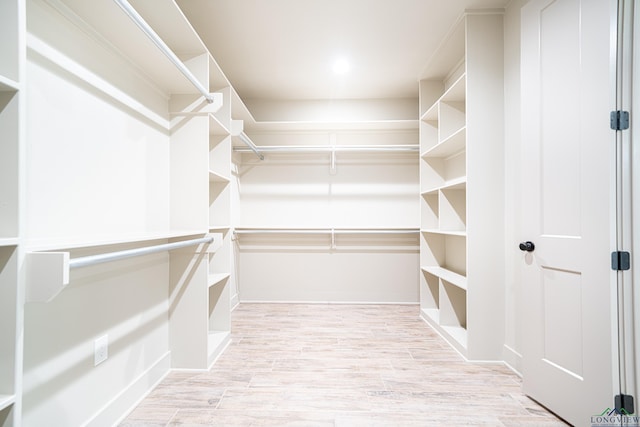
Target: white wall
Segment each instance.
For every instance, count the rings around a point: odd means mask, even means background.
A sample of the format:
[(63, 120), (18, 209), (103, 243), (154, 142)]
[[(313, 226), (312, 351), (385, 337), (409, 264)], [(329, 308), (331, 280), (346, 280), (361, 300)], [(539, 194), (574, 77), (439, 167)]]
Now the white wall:
[[(168, 118), (167, 97), (154, 88), (128, 61), (109, 50), (90, 30), (60, 14), (45, 2), (28, 1), (27, 123), (26, 224), (27, 249), (46, 247), (61, 250), (73, 244), (88, 244), (106, 238), (115, 240), (129, 236), (169, 231), (170, 171)], [(27, 303), (25, 310), (24, 383), (23, 418), (25, 425), (81, 425), (92, 420), (98, 425), (110, 425), (168, 371), (170, 364), (168, 318), (169, 254), (161, 253), (71, 271), (69, 285), (49, 303)], [(108, 359), (94, 368), (94, 339), (108, 334)], [(71, 257), (97, 252), (106, 252), (163, 242), (157, 242), (71, 250)]]
[[(272, 228), (419, 228), (419, 185), (417, 151), (410, 154), (337, 153), (336, 170), (330, 171), (330, 154), (267, 154), (263, 162), (250, 155), (242, 156), (246, 160), (239, 167), (239, 218), (236, 227)], [(240, 235), (237, 241), (239, 297), (241, 301), (388, 302), (418, 303), (418, 234), (410, 236), (335, 236), (335, 247), (331, 247), (331, 236), (287, 235), (250, 236)], [(417, 130), (335, 131), (265, 133), (251, 135), (257, 145), (346, 145), (371, 144), (417, 144)]]
[(520, 217), (522, 198), (527, 196), (521, 194), (521, 172), (520, 101), (520, 9), (527, 2), (523, 0), (512, 0), (507, 7), (504, 21), (505, 29), (504, 45), (505, 57), (505, 182), (505, 259), (505, 343), (503, 355), (505, 361), (517, 371), (521, 373), (521, 349), (522, 337), (520, 313), (522, 313), (520, 269), (522, 255), (517, 246), (518, 242), (526, 240), (520, 233)]

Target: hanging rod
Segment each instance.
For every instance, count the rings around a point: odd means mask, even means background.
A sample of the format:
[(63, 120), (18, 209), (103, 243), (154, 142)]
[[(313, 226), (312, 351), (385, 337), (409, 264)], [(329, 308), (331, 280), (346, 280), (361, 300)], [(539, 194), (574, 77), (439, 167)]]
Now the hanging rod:
[(171, 250), (185, 247), (204, 243), (209, 244), (213, 242), (214, 238), (212, 237), (205, 237), (201, 238), (165, 244), (140, 248), (88, 256), (76, 258), (69, 260), (69, 269), (84, 267), (92, 265), (121, 259), (138, 256), (150, 254), (158, 252)]
[(316, 229), (270, 228), (266, 228), (262, 229), (258, 228), (240, 228), (235, 230), (235, 234), (330, 234), (328, 235), (335, 234), (419, 234), (419, 228), (385, 229), (361, 229), (339, 228)]
[[(260, 160), (264, 160), (264, 156), (259, 152), (258, 148), (250, 139), (246, 134), (245, 132), (241, 132), (238, 136), (242, 142), (246, 144), (248, 148), (256, 154), (260, 159)], [(238, 148), (242, 148), (244, 147), (240, 147)], [(235, 150), (238, 151), (240, 150)]]
[[(262, 152), (286, 152), (290, 153), (297, 152), (315, 152), (319, 153), (324, 152), (371, 152), (375, 151), (388, 152), (406, 152), (419, 151), (419, 145), (415, 144), (416, 145), (353, 145), (331, 146), (327, 145), (317, 146), (255, 146), (256, 149)], [(248, 152), (249, 150), (244, 147), (234, 147), (233, 150), (237, 152)]]
[(175, 54), (166, 44), (137, 11), (133, 7), (127, 0), (114, 0), (134, 22), (167, 57), (178, 69), (195, 87), (204, 97), (209, 104), (214, 103), (215, 99), (203, 85), (196, 78), (193, 74)]

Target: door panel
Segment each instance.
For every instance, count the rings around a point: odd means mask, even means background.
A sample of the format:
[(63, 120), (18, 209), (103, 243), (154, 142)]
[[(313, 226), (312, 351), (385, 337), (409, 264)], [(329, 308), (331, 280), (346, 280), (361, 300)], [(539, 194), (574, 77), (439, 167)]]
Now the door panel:
[(523, 331), (523, 388), (526, 393), (571, 423), (577, 425), (589, 425), (591, 416), (613, 405), (611, 346), (611, 312), (610, 297), (611, 275), (609, 262), (611, 227), (610, 209), (611, 145), (612, 136), (607, 117), (611, 108), (609, 25), (611, 12), (615, 10), (615, 0), (532, 0), (522, 8), (522, 41), (523, 233), (522, 238), (535, 242), (535, 251), (523, 253), (522, 267), (524, 306)]

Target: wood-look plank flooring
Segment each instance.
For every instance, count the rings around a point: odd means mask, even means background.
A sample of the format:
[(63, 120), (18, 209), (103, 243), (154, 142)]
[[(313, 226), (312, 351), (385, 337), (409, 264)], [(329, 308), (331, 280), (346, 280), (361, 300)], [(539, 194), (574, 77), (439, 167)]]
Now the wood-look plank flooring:
[(404, 305), (265, 304), (241, 304), (232, 314), (232, 342), (209, 372), (172, 372), (130, 413), (120, 426), (464, 426), (562, 426), (567, 425), (521, 393), (521, 379), (502, 364), (479, 364), (466, 362), (419, 317), (418, 306)]

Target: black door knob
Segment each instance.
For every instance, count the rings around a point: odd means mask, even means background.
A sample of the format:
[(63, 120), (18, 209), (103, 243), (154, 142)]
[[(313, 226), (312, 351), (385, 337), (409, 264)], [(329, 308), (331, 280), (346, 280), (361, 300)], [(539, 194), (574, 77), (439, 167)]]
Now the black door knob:
[(529, 241), (524, 242), (519, 244), (519, 249), (522, 251), (531, 252), (535, 250), (535, 246), (533, 242)]

